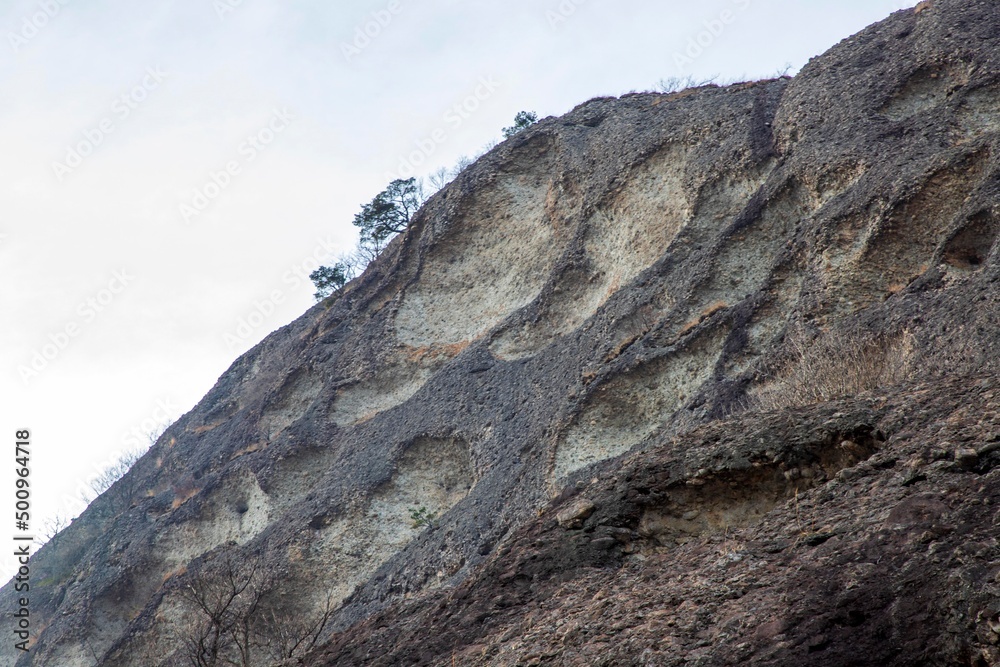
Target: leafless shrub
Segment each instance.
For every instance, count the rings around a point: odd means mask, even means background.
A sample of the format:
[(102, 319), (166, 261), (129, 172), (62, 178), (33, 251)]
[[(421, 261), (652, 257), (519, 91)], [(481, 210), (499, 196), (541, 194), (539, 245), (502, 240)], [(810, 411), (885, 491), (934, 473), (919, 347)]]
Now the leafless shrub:
[(100, 496), (105, 496), (107, 503), (106, 507), (116, 515), (128, 510), (141, 492), (141, 482), (138, 476), (127, 474), (144, 454), (146, 450), (134, 449), (123, 453), (111, 464), (105, 468), (89, 482), (90, 494), (84, 495), (84, 500), (89, 503), (94, 499)]
[(856, 395), (899, 384), (912, 376), (915, 339), (909, 332), (894, 335), (853, 330), (837, 330), (810, 341), (804, 334), (792, 335), (789, 341), (789, 361), (776, 378), (751, 394), (751, 407), (761, 410), (772, 410), (818, 403)]
[(98, 496), (111, 489), (113, 485), (125, 475), (135, 464), (141, 458), (145, 451), (136, 449), (137, 450), (129, 450), (123, 453), (111, 464), (105, 468), (97, 475), (92, 478), (89, 483), (90, 488), (94, 495)]
[(464, 171), (474, 163), (476, 158), (470, 158), (465, 155), (459, 157), (452, 171), (452, 178), (456, 177)]
[(196, 617), (185, 640), (185, 654), (192, 667), (215, 667), (221, 665), (250, 666), (251, 625), (258, 613), (263, 596), (271, 584), (259, 558), (243, 558), (234, 552), (229, 552), (216, 562), (202, 567), (181, 591), (181, 597), (193, 611)]
[(64, 529), (70, 525), (70, 520), (60, 513), (43, 521), (41, 533), (35, 539), (36, 545), (40, 547), (51, 540)]
[(674, 76), (661, 79), (657, 84), (657, 90), (662, 93), (673, 93), (688, 89), (699, 88), (712, 85), (718, 85), (719, 75), (715, 75), (704, 79), (697, 79), (689, 74), (688, 76), (680, 77)]
[(269, 664), (300, 657), (315, 647), (332, 616), (335, 606), (332, 596), (328, 596), (325, 607), (316, 615), (291, 614), (268, 605), (268, 598), (277, 583), (275, 577), (266, 570), (263, 558), (230, 551), (205, 566), (192, 576), (179, 594), (190, 612), (184, 632), (183, 654), (191, 667), (248, 667), (252, 665)]
[(793, 66), (791, 62), (787, 62), (781, 67), (777, 68), (772, 78), (783, 78), (790, 77), (790, 73), (793, 69)]
[(445, 167), (441, 167), (427, 178), (431, 189), (436, 192), (442, 189), (453, 180), (453, 176), (452, 171)]
[(332, 595), (328, 595), (321, 611), (313, 616), (293, 616), (270, 610), (263, 616), (263, 631), (261, 636), (267, 653), (272, 660), (280, 662), (304, 656), (316, 647), (333, 614), (336, 606)]
[(103, 494), (107, 494), (109, 505), (113, 512), (120, 513), (128, 509), (140, 494), (142, 481), (135, 475), (126, 475), (166, 430), (166, 425), (157, 430), (148, 432), (145, 436), (147, 442), (145, 446), (141, 446), (124, 451), (109, 465), (89, 481), (89, 493), (83, 494), (83, 500), (88, 504)]

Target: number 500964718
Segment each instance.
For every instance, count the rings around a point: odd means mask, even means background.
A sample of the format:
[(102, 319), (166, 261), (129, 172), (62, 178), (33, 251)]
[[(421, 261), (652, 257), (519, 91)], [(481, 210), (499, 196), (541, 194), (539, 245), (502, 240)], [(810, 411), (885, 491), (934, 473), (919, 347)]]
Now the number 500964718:
[(16, 431), (15, 456), (15, 472), (16, 476), (15, 487), (16, 507), (15, 516), (15, 527), (22, 532), (29, 530), (30, 510), (30, 484), (29, 480), (30, 472), (30, 431), (26, 429)]

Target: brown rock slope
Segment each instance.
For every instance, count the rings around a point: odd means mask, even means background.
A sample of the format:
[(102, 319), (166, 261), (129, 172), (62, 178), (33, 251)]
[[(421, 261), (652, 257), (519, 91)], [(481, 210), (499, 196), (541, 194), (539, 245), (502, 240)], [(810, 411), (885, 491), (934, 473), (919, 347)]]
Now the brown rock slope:
[[(871, 397), (743, 417), (708, 425), (593, 471), (595, 478), (569, 490), (503, 546), (487, 565), (459, 587), (395, 606), (343, 633), (303, 664), (318, 665), (872, 665), (1000, 665), (1000, 547), (997, 542), (1000, 512), (1000, 390), (991, 376), (946, 379)], [(587, 515), (580, 509), (597, 508), (577, 525), (565, 520)]]
[[(994, 376), (998, 349), (1000, 70), (1000, 14), (990, 2), (937, 0), (891, 16), (811, 62), (795, 79), (590, 101), (562, 118), (547, 119), (492, 151), (424, 206), (406, 233), (339, 299), (317, 306), (236, 362), (197, 408), (177, 422), (128, 475), (34, 558), (33, 650), (23, 656), (0, 644), (4, 664), (70, 667), (184, 664), (201, 619), (188, 594), (233, 562), (260, 566), (260, 619), (316, 619), (329, 599), (334, 610), (315, 650), (290, 652), (305, 665), (556, 664), (990, 665), (1000, 662), (996, 509), (1000, 434)], [(268, 647), (252, 646), (248, 664), (276, 664)], [(421, 507), (436, 518), (425, 526), (410, 515)], [(12, 607), (14, 591), (0, 591), (0, 607)]]

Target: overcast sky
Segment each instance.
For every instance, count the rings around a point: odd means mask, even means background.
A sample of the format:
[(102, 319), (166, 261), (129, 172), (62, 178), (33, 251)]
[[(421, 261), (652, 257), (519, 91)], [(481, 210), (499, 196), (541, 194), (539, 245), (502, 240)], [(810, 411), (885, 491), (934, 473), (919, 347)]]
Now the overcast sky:
[[(4, 306), (0, 327), (0, 423), (12, 453), (15, 429), (30, 428), (34, 531), (56, 514), (72, 518), (84, 508), (76, 499), (83, 484), (142, 433), (191, 409), (235, 359), (273, 330), (295, 319), (314, 302), (307, 274), (322, 261), (354, 244), (353, 214), (397, 175), (425, 175), (477, 153), (523, 108), (545, 116), (562, 114), (591, 97), (655, 89), (659, 80), (672, 77), (755, 79), (798, 68), (833, 44), (916, 0), (705, 0), (701, 2), (581, 0), (357, 0), (327, 3), (298, 0), (5, 0), (0, 6), (0, 87), (0, 297)], [(14, 455), (0, 469), (8, 509), (14, 510)], [(2, 579), (12, 571), (9, 559), (0, 565)]]

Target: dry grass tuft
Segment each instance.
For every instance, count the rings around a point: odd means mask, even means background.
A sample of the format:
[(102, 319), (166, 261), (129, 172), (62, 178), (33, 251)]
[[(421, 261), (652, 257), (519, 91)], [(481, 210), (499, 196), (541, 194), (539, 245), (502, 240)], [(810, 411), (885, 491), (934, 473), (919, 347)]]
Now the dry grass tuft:
[(752, 408), (766, 411), (814, 404), (874, 391), (899, 384), (912, 377), (915, 337), (908, 332), (890, 334), (840, 330), (829, 332), (810, 342), (804, 335), (792, 336), (788, 344), (790, 349), (789, 362), (776, 378), (750, 394)]

